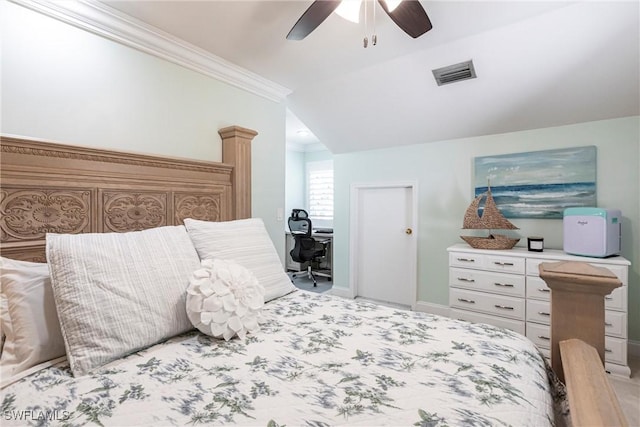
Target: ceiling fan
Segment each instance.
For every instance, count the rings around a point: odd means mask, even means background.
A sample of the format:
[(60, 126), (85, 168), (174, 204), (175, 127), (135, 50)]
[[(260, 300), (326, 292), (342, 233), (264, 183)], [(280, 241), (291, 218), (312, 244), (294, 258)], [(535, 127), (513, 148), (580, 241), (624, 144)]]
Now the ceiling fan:
[[(404, 31), (411, 37), (416, 38), (433, 28), (430, 20), (420, 2), (416, 0), (402, 0), (395, 8), (390, 7), (391, 1), (377, 0), (388, 16)], [(286, 37), (289, 40), (302, 40), (318, 27), (331, 13), (335, 11), (342, 2), (341, 0), (315, 0), (298, 20)], [(363, 0), (365, 3), (365, 7), (368, 0)]]

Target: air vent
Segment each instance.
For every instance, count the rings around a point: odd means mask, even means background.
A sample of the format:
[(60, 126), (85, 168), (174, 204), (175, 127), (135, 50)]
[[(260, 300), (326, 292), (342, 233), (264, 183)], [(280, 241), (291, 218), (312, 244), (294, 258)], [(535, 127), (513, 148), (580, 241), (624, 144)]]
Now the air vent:
[(433, 74), (438, 85), (439, 86), (468, 79), (476, 78), (476, 75), (472, 60), (432, 70)]

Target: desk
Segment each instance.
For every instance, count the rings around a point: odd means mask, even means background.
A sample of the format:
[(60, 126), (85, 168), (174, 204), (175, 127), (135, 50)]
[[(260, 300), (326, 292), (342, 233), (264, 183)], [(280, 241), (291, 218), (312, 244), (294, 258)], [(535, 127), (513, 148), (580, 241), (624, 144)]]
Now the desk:
[[(307, 264), (297, 263), (291, 259), (290, 252), (295, 245), (294, 239), (289, 231), (286, 231), (286, 267), (287, 271), (301, 271), (306, 270)], [(312, 236), (317, 240), (328, 240), (327, 255), (325, 259), (320, 266), (323, 269), (328, 269), (332, 273), (332, 263), (333, 241), (333, 233), (312, 233)]]

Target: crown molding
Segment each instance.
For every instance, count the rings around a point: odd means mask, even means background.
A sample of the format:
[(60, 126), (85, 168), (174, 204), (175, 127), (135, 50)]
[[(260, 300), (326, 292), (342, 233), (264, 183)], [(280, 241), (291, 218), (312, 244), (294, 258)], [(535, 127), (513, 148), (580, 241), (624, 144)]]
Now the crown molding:
[(14, 3), (113, 41), (169, 61), (273, 101), (280, 102), (290, 94), (291, 90), (210, 53), (161, 30), (94, 0), (59, 1), (51, 0), (9, 0)]

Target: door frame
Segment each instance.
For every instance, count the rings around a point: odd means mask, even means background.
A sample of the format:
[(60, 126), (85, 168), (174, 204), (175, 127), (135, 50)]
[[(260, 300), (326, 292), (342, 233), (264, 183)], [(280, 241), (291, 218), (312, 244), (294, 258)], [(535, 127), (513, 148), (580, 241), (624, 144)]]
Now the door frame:
[(349, 275), (349, 290), (352, 298), (357, 297), (357, 291), (358, 275), (356, 269), (356, 255), (358, 252), (357, 244), (359, 235), (358, 226), (359, 211), (358, 207), (362, 190), (379, 189), (404, 188), (410, 189), (412, 198), (412, 206), (410, 207), (412, 219), (410, 226), (413, 231), (412, 235), (411, 250), (413, 254), (409, 261), (409, 280), (410, 292), (412, 296), (411, 305), (411, 310), (415, 310), (417, 301), (417, 257), (418, 229), (417, 225), (418, 211), (418, 185), (417, 181), (402, 181), (398, 182), (364, 183), (357, 183), (351, 184), (350, 193), (350, 218)]

